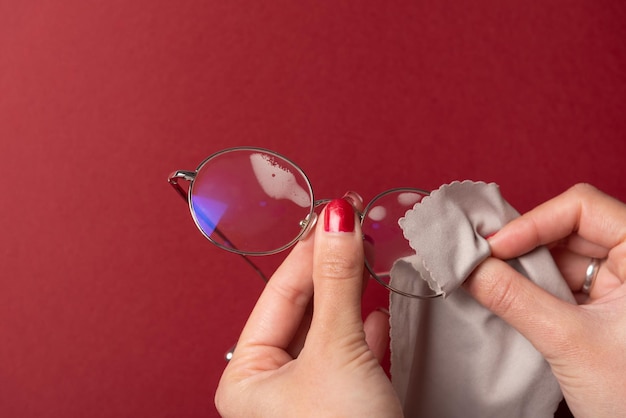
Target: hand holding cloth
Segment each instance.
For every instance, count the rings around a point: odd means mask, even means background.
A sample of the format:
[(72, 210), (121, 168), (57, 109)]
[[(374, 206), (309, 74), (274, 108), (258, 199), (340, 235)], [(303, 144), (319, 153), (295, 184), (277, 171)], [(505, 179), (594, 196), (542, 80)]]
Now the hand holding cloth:
[[(463, 181), (443, 186), (409, 210), (398, 222), (416, 255), (397, 261), (391, 271), (392, 284), (406, 289), (406, 281), (413, 283), (417, 291), (425, 279), (433, 290), (443, 293), (444, 297), (430, 300), (415, 300), (392, 293), (390, 302), (392, 381), (403, 405), (405, 416), (436, 417), (552, 417), (562, 397), (559, 386), (546, 361), (524, 337), (498, 317), (482, 306), (460, 287), (476, 266), (490, 256), (489, 244), (484, 237), (494, 233), (520, 214), (502, 198), (497, 185), (480, 182)], [(523, 256), (507, 261), (517, 270), (536, 284), (562, 299), (574, 302), (573, 296), (546, 248), (539, 248)], [(527, 314), (532, 321), (532, 311)]]

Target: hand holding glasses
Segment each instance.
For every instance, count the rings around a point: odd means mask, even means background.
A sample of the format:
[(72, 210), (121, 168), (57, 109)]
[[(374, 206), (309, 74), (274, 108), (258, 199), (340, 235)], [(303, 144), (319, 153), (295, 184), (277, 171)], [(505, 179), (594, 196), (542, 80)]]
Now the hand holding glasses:
[[(309, 232), (317, 219), (315, 209), (330, 199), (315, 200), (311, 183), (300, 167), (282, 155), (266, 149), (250, 147), (239, 147), (219, 151), (201, 162), (195, 171), (177, 170), (169, 176), (168, 181), (188, 204), (195, 223), (204, 236), (215, 245), (228, 251), (242, 255), (251, 266), (265, 279), (262, 273), (247, 256), (259, 256), (275, 254), (292, 246)], [(374, 279), (389, 290), (408, 297), (426, 299), (441, 296), (429, 289), (422, 279), (417, 288), (414, 283), (390, 283), (390, 271), (395, 261), (414, 254), (398, 224), (398, 219), (429, 193), (423, 190), (412, 188), (394, 188), (378, 194), (359, 215), (364, 235), (374, 246), (373, 256), (365, 261), (366, 267)], [(180, 180), (190, 181), (188, 192), (179, 184)]]

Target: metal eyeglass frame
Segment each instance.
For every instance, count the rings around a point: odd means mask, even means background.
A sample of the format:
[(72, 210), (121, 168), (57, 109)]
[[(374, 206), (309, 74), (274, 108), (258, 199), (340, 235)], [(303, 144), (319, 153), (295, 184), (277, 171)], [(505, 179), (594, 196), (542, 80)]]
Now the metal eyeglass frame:
[[(168, 176), (168, 182), (189, 206), (190, 211), (196, 225), (201, 232), (210, 242), (218, 247), (241, 256), (245, 261), (261, 278), (265, 283), (269, 280), (261, 270), (248, 256), (260, 256), (276, 254), (293, 246), (298, 241), (306, 237), (315, 224), (317, 219), (316, 208), (328, 202), (332, 199), (325, 199), (315, 200), (312, 186), (308, 177), (300, 167), (287, 157), (267, 149), (256, 147), (235, 147), (219, 151), (205, 158), (198, 166), (195, 171), (179, 170), (175, 171)], [(198, 173), (209, 161), (223, 154), (237, 151), (247, 151), (264, 153), (281, 159), (291, 164), (306, 181), (311, 199), (310, 212), (300, 223), (301, 231), (291, 241), (277, 249), (256, 252), (244, 251), (238, 249), (230, 243), (227, 237), (215, 225), (213, 232), (230, 245), (225, 245), (216, 241), (206, 234), (200, 225), (193, 206), (192, 193), (195, 179)], [(418, 299), (431, 299), (441, 297), (441, 292), (429, 295), (419, 295), (406, 292), (395, 288), (387, 283), (376, 274), (366, 258), (365, 265), (373, 278), (386, 289), (406, 297)], [(362, 213), (356, 210), (362, 226), (366, 215), (374, 203), (380, 198), (388, 194), (400, 192), (413, 192), (427, 196), (429, 192), (421, 189), (400, 187), (387, 190), (377, 195), (367, 204)], [(190, 183), (187, 192), (179, 183), (180, 179)]]

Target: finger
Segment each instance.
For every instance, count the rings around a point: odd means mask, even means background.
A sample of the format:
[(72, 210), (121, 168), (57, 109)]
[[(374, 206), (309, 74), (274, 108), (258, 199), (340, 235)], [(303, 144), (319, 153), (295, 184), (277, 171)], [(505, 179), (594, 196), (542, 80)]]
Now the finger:
[(258, 300), (243, 330), (235, 352), (235, 356), (247, 347), (265, 346), (286, 349), (292, 341), (297, 333), (313, 293), (312, 275), (314, 238), (310, 236), (296, 245), (269, 281)]
[(377, 310), (370, 313), (367, 317), (364, 322), (365, 339), (371, 351), (373, 352), (379, 363), (381, 363), (386, 353), (389, 343), (390, 336), (389, 335), (390, 328), (389, 317), (389, 313), (381, 310)]
[(312, 299), (304, 313), (302, 319), (298, 328), (293, 337), (286, 350), (292, 358), (297, 358), (299, 355), (305, 343), (308, 332), (312, 318), (313, 306)]
[[(313, 304), (311, 303), (307, 308), (299, 328), (287, 350), (292, 357), (294, 358), (298, 357), (304, 345), (311, 323), (313, 311)], [(358, 213), (363, 212), (364, 205), (363, 203), (363, 199), (357, 192), (349, 191), (344, 194), (343, 199), (347, 200)], [(365, 289), (369, 280), (369, 274), (364, 268), (363, 277), (363, 293)], [(369, 254), (373, 253), (373, 247), (366, 242), (363, 242), (364, 246), (365, 254)]]
[(493, 258), (489, 258), (478, 266), (464, 285), (477, 301), (503, 319), (522, 334), (547, 358), (552, 358), (559, 353), (561, 349), (566, 349), (569, 331), (567, 325), (578, 323), (571, 318), (576, 314), (573, 310), (574, 306), (555, 297), (536, 285), (516, 271), (503, 261)]
[(352, 191), (347, 191), (343, 197), (343, 199), (347, 200), (353, 207), (358, 213), (362, 213), (364, 208), (363, 198), (356, 192)]
[(564, 247), (573, 252), (582, 255), (589, 257), (602, 258), (607, 257), (608, 249), (600, 245), (590, 241), (584, 238), (577, 233), (574, 233), (564, 239), (553, 244), (549, 244), (549, 247), (558, 246)]
[(607, 259), (601, 259), (589, 293), (581, 292), (590, 264), (594, 258), (587, 256), (583, 256), (561, 246), (553, 248), (551, 251), (555, 261), (559, 269), (571, 290), (579, 303), (589, 303), (601, 298), (621, 286), (624, 282), (625, 276), (620, 271), (620, 267), (623, 271), (626, 266), (626, 244), (623, 244), (611, 250), (611, 257)]
[[(563, 246), (559, 246), (551, 250), (552, 255), (562, 275), (573, 294), (578, 304), (585, 304), (591, 302), (590, 292), (584, 292), (583, 289), (590, 263), (594, 258), (583, 256), (574, 252)], [(598, 276), (593, 282), (597, 282)]]
[[(363, 199), (357, 192), (349, 191), (344, 194), (343, 199), (347, 200), (353, 207), (358, 214), (362, 214), (364, 207)], [(371, 242), (366, 238), (368, 237), (363, 237), (363, 241), (365, 256), (368, 260), (373, 260), (374, 256), (374, 248)], [(362, 291), (365, 292), (365, 290), (369, 281), (370, 273), (364, 268), (363, 275), (363, 287)]]
[(570, 250), (563, 246), (559, 246), (552, 249), (551, 253), (563, 277), (566, 281), (573, 292), (579, 292), (582, 288), (585, 278), (587, 268), (593, 257), (584, 256)]
[(598, 300), (611, 293), (618, 288), (623, 287), (626, 282), (626, 242), (625, 242), (611, 249), (607, 258), (601, 263), (595, 284), (591, 289), (590, 295), (593, 300)]
[[(303, 346), (310, 327), (312, 312), (311, 300), (313, 291), (312, 272), (312, 239), (307, 239), (296, 246), (271, 279), (266, 290), (259, 300), (248, 322), (253, 332), (249, 333), (247, 324), (242, 334), (243, 345), (248, 341), (262, 345), (285, 349), (293, 359), (298, 356)], [(353, 191), (349, 191), (343, 196), (358, 212), (363, 210), (363, 201), (359, 194)], [(287, 303), (281, 305), (276, 303), (277, 297)], [(301, 304), (305, 300), (309, 301), (303, 311)], [(242, 342), (239, 342), (240, 352)], [(268, 330), (266, 323), (272, 331)], [(284, 315), (285, 310), (289, 313)]]
[[(579, 184), (560, 195), (539, 206), (509, 223), (489, 239), (493, 255), (499, 258), (507, 259), (516, 257), (529, 251), (538, 246), (555, 242), (575, 234), (587, 241), (605, 249), (611, 248), (626, 240), (626, 205), (611, 197), (601, 192), (592, 186), (584, 184)], [(591, 256), (604, 256), (601, 254), (587, 254)]]
[(330, 202), (323, 211), (322, 216), (324, 222), (319, 223), (316, 229), (313, 263), (314, 299), (313, 319), (309, 335), (322, 345), (333, 342), (337, 337), (362, 328), (361, 307), (361, 300), (363, 276), (363, 245), (360, 227), (352, 206), (345, 199), (337, 199)]

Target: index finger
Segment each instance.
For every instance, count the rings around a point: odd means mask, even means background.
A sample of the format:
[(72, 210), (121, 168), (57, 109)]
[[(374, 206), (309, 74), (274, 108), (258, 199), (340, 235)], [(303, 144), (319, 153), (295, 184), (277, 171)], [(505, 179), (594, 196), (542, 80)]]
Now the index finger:
[(603, 252), (603, 254), (588, 254), (591, 256), (604, 257), (610, 249), (626, 241), (626, 205), (588, 184), (578, 184), (556, 197), (542, 204), (506, 225), (497, 233), (488, 239), (494, 256), (503, 259), (513, 258), (523, 254), (541, 245), (546, 245), (563, 239), (572, 235), (576, 235), (589, 243), (594, 252)]
[(257, 347), (262, 346), (286, 350), (297, 331), (313, 293), (312, 271), (314, 236), (310, 236), (296, 245), (268, 282), (257, 302), (242, 332), (235, 351), (239, 353), (250, 347)]

